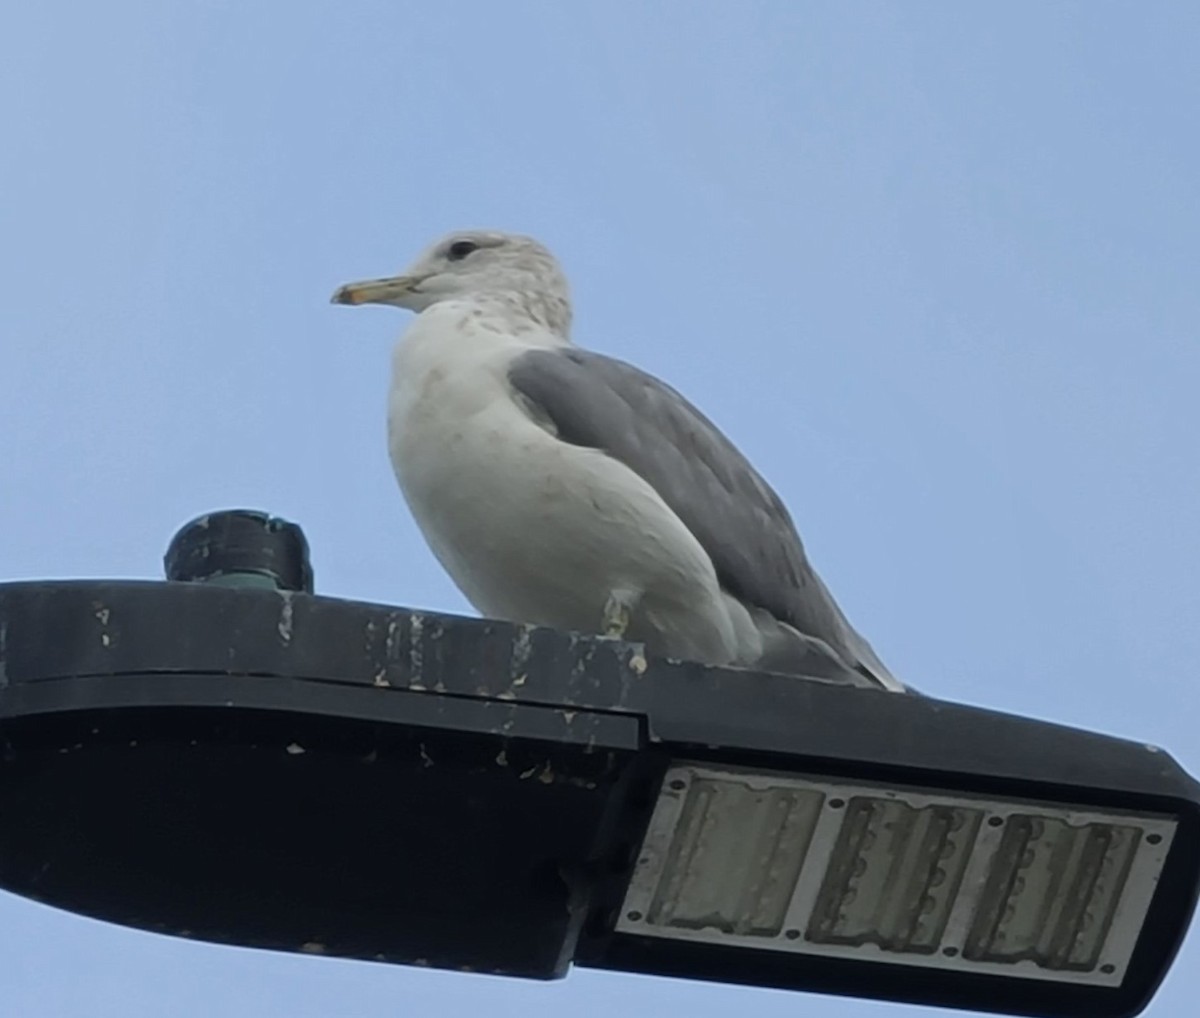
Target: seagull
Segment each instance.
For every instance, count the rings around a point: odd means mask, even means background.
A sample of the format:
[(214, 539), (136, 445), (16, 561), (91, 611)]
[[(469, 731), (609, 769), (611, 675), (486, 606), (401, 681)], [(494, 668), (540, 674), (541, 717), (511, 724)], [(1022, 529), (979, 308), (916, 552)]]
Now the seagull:
[(451, 234), (426, 249), (403, 275), (344, 284), (332, 297), (334, 304), (387, 304), (417, 313), (394, 349), (388, 407), (388, 450), (403, 496), (434, 555), (472, 605), (486, 617), (641, 642), (649, 655), (794, 675), (900, 692), (906, 690), (856, 632), (810, 564), (789, 512), (778, 495), (723, 433), (679, 392), (631, 364), (573, 345), (568, 284), (558, 262), (544, 246), (528, 236), (472, 229)]

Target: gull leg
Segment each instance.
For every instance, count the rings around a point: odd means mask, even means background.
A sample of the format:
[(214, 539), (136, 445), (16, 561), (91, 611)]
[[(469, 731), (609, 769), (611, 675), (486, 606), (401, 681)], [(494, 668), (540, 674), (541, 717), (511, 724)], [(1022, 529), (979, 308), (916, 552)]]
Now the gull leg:
[(631, 613), (629, 603), (617, 592), (613, 592), (608, 596), (603, 610), (602, 627), (603, 636), (613, 638), (623, 638), (629, 626)]

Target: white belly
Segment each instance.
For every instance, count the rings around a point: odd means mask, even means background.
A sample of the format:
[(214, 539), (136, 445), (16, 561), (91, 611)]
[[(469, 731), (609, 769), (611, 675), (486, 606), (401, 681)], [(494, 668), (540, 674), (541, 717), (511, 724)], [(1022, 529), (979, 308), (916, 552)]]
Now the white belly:
[(465, 595), (483, 615), (590, 632), (599, 630), (606, 600), (615, 592), (636, 603), (628, 636), (646, 641), (653, 652), (713, 662), (732, 661), (738, 656), (734, 624), (707, 554), (652, 488), (626, 467), (601, 452), (562, 443), (532, 421), (514, 401), (503, 370), (515, 346), (460, 312), (453, 319), (444, 305), (423, 313), (397, 347), (389, 406), (389, 451), (402, 491), (431, 549)]

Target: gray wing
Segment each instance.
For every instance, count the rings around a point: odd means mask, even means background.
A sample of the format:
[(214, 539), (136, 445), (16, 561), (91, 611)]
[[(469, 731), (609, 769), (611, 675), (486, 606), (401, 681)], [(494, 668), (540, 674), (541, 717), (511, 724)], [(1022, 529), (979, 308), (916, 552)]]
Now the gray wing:
[(806, 636), (828, 643), (854, 670), (886, 687), (904, 689), (849, 623), (809, 563), (795, 526), (782, 500), (722, 432), (678, 392), (656, 378), (624, 362), (578, 348), (527, 351), (514, 359), (509, 371), (510, 384), (562, 441), (603, 451), (632, 469), (656, 490), (708, 553), (724, 589), (743, 603), (763, 610)]

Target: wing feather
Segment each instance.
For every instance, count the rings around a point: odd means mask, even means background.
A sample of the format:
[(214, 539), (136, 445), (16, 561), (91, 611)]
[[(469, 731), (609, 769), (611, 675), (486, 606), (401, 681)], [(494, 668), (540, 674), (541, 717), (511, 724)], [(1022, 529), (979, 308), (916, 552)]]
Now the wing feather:
[(528, 350), (510, 365), (509, 380), (515, 391), (553, 425), (554, 432), (561, 441), (600, 450), (628, 466), (652, 486), (692, 533), (711, 558), (722, 587), (745, 604), (762, 609), (806, 636), (824, 641), (863, 674), (891, 688), (903, 688), (847, 620), (810, 564), (793, 522), (782, 500), (733, 444), (707, 417), (669, 385), (625, 362), (578, 348)]

